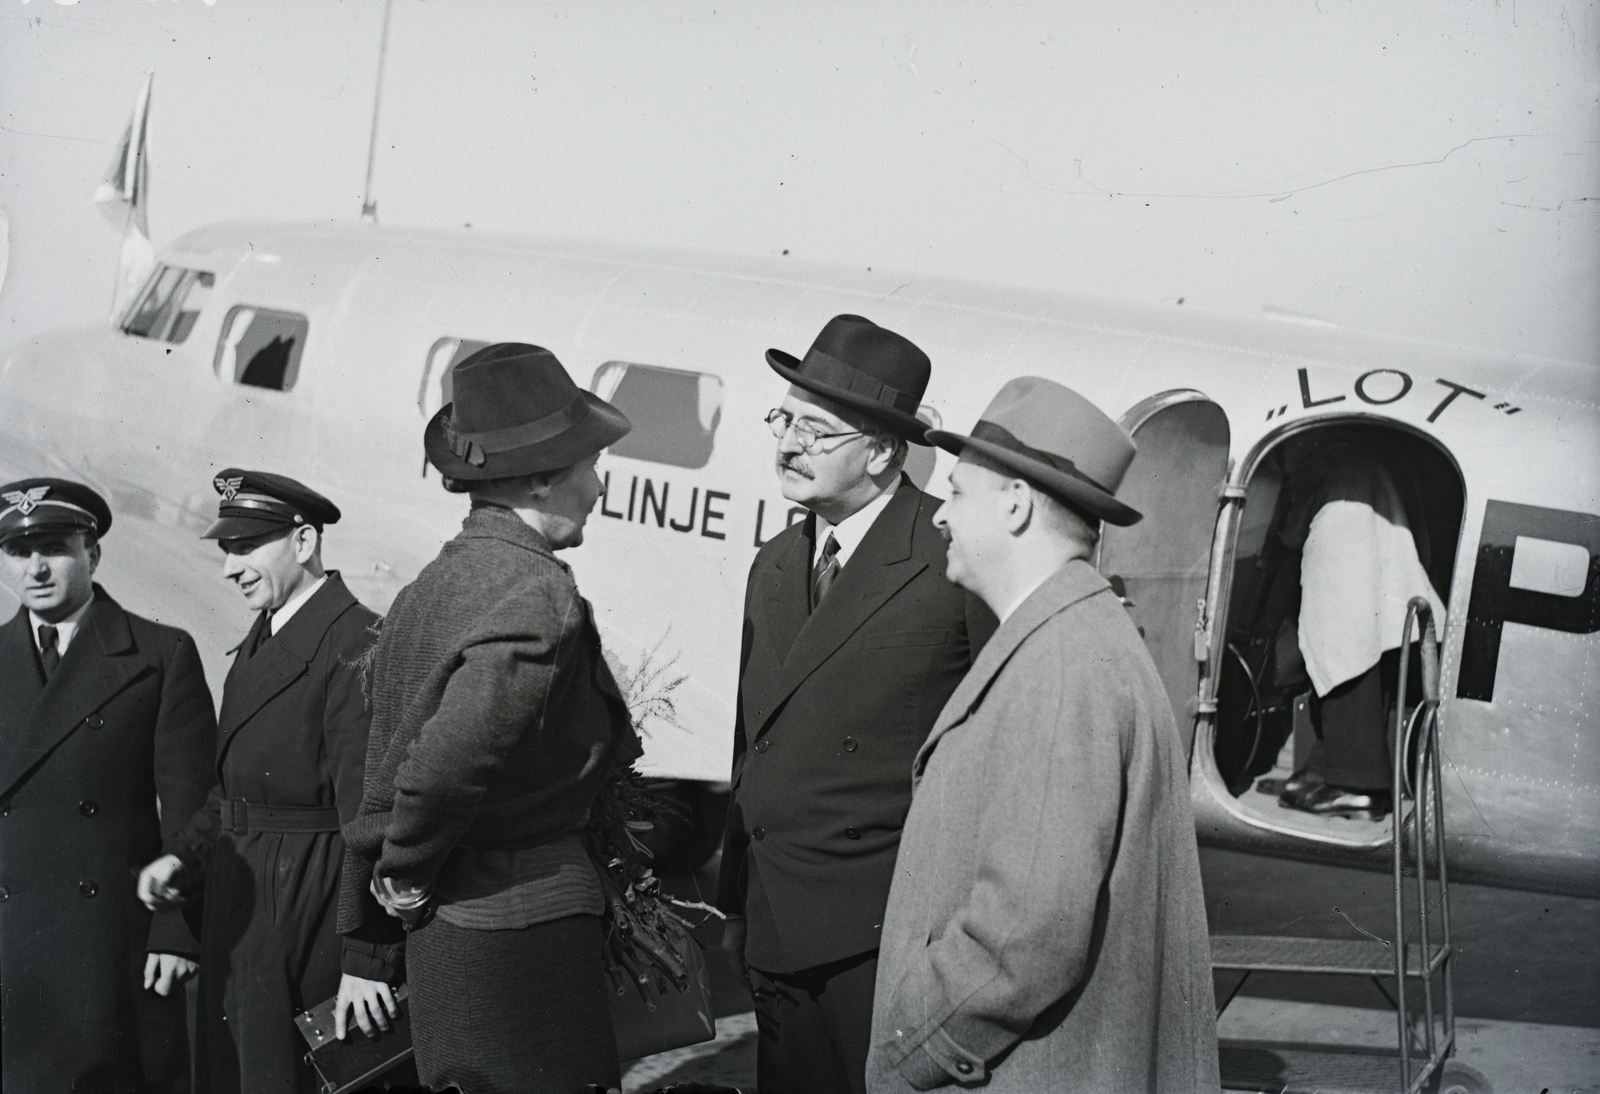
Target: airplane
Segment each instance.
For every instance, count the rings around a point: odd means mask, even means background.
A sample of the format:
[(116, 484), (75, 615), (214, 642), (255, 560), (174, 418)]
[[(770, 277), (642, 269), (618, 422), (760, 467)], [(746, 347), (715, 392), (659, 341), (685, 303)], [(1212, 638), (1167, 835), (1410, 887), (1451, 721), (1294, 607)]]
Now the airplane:
[[(786, 389), (763, 361), (770, 345), (800, 352), (831, 315), (858, 312), (913, 339), (935, 362), (924, 420), (964, 431), (1006, 378), (1037, 374), (1067, 384), (1122, 421), (1140, 448), (1121, 493), (1147, 516), (1131, 529), (1107, 529), (1097, 557), (1143, 630), (1191, 749), (1191, 796), (1203, 844), (1374, 867), (1389, 862), (1391, 823), (1294, 813), (1252, 787), (1289, 769), (1306, 744), (1302, 697), (1268, 695), (1251, 648), (1278, 525), (1283, 443), (1331, 429), (1357, 429), (1426, 482), (1432, 582), (1444, 600), (1439, 714), (1447, 856), (1453, 879), (1570, 895), (1600, 896), (1600, 413), (1600, 374), (1593, 366), (1370, 335), (1294, 315), (1235, 316), (770, 257), (735, 257), (459, 229), (249, 221), (204, 226), (173, 241), (114, 326), (49, 331), (0, 358), (0, 464), (21, 473), (69, 473), (104, 489), (120, 516), (106, 565), (125, 604), (192, 630), (214, 681), (248, 620), (198, 533), (214, 511), (213, 475), (226, 465), (267, 468), (304, 479), (337, 500), (346, 516), (328, 530), (327, 555), (362, 600), (380, 612), (457, 529), (467, 502), (443, 490), (422, 456), (422, 425), (449, 398), (452, 367), (494, 340), (539, 343), (636, 425), (601, 461), (607, 489), (571, 562), (625, 686), (645, 713), (643, 770), (690, 804), (689, 859), (710, 854), (727, 788), (744, 580), (756, 548), (804, 513), (780, 496), (764, 416)], [(914, 445), (907, 473), (938, 493), (954, 458)]]

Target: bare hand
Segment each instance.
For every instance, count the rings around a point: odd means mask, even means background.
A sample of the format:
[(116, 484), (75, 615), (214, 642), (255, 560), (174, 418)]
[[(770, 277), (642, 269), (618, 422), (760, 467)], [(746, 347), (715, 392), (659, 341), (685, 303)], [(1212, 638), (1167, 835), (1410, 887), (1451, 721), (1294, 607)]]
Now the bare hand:
[(745, 958), (745, 950), (747, 930), (746, 919), (742, 916), (728, 915), (723, 924), (722, 946), (730, 961), (736, 974), (742, 983), (748, 984), (750, 979), (748, 967)]
[(194, 961), (179, 955), (164, 953), (148, 953), (144, 972), (142, 987), (164, 997), (169, 996), (176, 987), (197, 973), (199, 967)]
[(182, 861), (175, 855), (166, 854), (151, 862), (140, 872), (136, 891), (139, 900), (152, 911), (162, 911), (174, 908), (186, 902), (188, 898), (181, 888), (186, 869)]
[(335, 1036), (343, 1041), (349, 1027), (346, 1018), (347, 1009), (353, 1012), (358, 1026), (369, 1038), (377, 1038), (379, 1031), (388, 1032), (391, 1028), (389, 1018), (398, 1017), (399, 1010), (390, 986), (380, 981), (370, 980), (343, 973), (341, 980), (334, 1013)]

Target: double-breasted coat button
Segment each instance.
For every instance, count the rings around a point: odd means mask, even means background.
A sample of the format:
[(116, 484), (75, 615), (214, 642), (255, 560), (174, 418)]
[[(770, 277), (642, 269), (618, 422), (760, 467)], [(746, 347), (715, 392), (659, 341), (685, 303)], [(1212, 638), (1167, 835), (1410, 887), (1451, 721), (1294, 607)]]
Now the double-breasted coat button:
[(0, 886), (0, 903), (9, 899), (9, 891), (5, 888)]
[(86, 818), (95, 816), (99, 809), (98, 803), (91, 799), (86, 799), (79, 802), (78, 807), (80, 813)]
[(755, 748), (756, 752), (764, 753), (769, 749), (769, 742), (765, 737), (756, 743)]
[(8, 816), (10, 811), (10, 804), (8, 800), (0, 800), (0, 817)]
[(861, 838), (859, 831), (853, 827), (847, 827), (844, 831), (846, 838), (853, 840), (857, 840)]
[(103, 717), (97, 714), (89, 715), (85, 720), (85, 723), (90, 729), (97, 730), (103, 727), (105, 723)]
[(80, 895), (86, 898), (91, 898), (97, 895), (98, 891), (98, 887), (97, 883), (91, 880), (85, 880), (80, 882), (78, 889)]
[(961, 1059), (956, 1062), (956, 1067), (957, 1071), (964, 1075), (972, 1072), (974, 1066), (967, 1060)]
[(844, 738), (842, 745), (845, 751), (849, 752), (853, 752), (857, 750), (858, 744), (853, 737), (848, 736)]
[(764, 828), (760, 826), (756, 826), (751, 831), (751, 837), (755, 840), (759, 841), (764, 840), (766, 833)]

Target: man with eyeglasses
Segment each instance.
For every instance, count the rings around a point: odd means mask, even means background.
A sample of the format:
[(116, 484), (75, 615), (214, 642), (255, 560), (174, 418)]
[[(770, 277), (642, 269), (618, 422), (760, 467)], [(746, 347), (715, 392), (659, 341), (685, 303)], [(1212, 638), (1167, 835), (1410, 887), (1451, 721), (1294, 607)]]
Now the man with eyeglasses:
[(902, 471), (909, 443), (923, 444), (927, 425), (915, 416), (932, 368), (926, 354), (906, 338), (857, 315), (830, 319), (803, 360), (771, 348), (767, 362), (791, 385), (781, 405), (765, 418), (778, 440), (775, 464), (783, 495), (810, 514), (762, 546), (747, 584), (732, 771), (732, 795), (717, 901), (728, 917), (723, 943), (737, 967), (748, 969), (758, 1019), (758, 1083), (763, 1093), (864, 1090), (879, 937), (901, 830), (911, 799), (911, 762), (945, 701), (996, 624), (987, 607), (945, 580), (946, 545), (930, 521), (941, 502), (918, 489)]

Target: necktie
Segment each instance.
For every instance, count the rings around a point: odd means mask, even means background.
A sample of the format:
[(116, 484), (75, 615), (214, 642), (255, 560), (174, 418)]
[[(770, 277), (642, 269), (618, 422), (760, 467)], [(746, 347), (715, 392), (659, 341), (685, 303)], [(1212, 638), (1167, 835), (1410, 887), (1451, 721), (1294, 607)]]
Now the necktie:
[(815, 610), (825, 596), (841, 570), (837, 557), (839, 546), (836, 539), (830, 532), (814, 567), (812, 575), (811, 609)]
[(58, 628), (49, 624), (39, 624), (38, 628), (41, 664), (47, 681), (58, 666), (60, 661), (60, 655), (57, 644)]
[(255, 634), (255, 640), (247, 651), (247, 657), (253, 657), (272, 635), (271, 620), (271, 612), (264, 612), (260, 629)]

